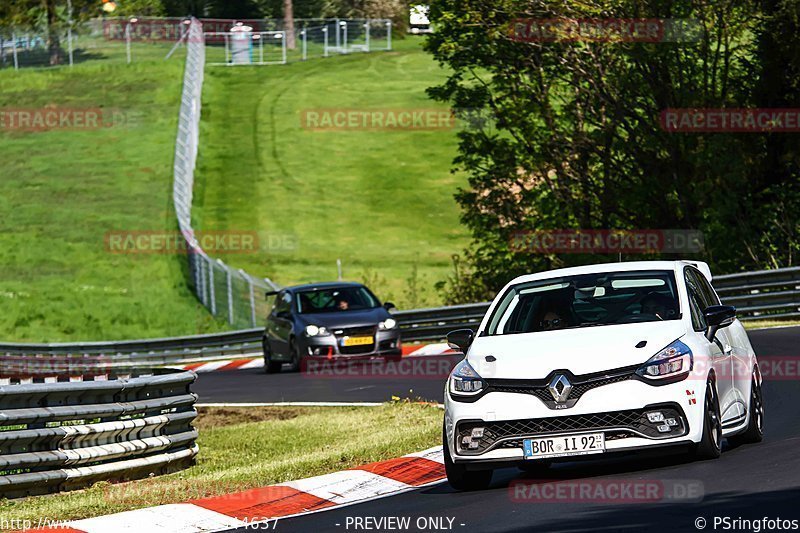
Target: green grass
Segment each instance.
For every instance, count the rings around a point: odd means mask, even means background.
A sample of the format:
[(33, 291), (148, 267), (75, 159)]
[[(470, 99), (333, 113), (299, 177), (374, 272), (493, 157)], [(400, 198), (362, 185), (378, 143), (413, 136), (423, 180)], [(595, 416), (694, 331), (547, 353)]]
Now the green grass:
[(445, 74), (421, 48), (421, 39), (411, 38), (395, 42), (395, 51), (333, 57), (274, 67), (210, 67), (206, 69), (200, 151), (195, 198), (196, 228), (211, 230), (258, 230), (264, 253), (231, 258), (230, 263), (255, 275), (266, 276), (285, 284), (336, 279), (336, 259), (342, 259), (345, 279), (368, 282), (381, 298), (405, 307), (439, 304), (433, 285), (451, 272), (451, 255), (462, 250), (468, 239), (466, 230), (459, 223), (459, 209), (452, 196), (465, 179), (449, 173), (457, 142), (454, 130), (356, 131), (314, 131), (301, 127), (301, 112), (314, 109), (382, 110), (447, 109), (428, 100), (425, 89), (444, 80)]
[(440, 444), (442, 411), (430, 405), (395, 403), (379, 407), (291, 408), (202, 409), (197, 422), (200, 450), (197, 465), (178, 473), (120, 484), (99, 483), (86, 490), (0, 502), (0, 515), (8, 519), (31, 520), (35, 523), (41, 517), (64, 520), (81, 518), (229, 493), (341, 470), (376, 461), (392, 458)]
[(781, 327), (800, 326), (800, 320), (785, 319), (777, 320), (764, 319), (762, 320), (745, 321), (741, 323), (749, 330)]
[(171, 204), (173, 150), (184, 63), (180, 57), (165, 62), (159, 52), (157, 60), (135, 62), (131, 65), (102, 61), (87, 61), (70, 68), (0, 70), (0, 109), (56, 107), (117, 109), (125, 119), (110, 128), (38, 131), (0, 130), (2, 157), (0, 188), (0, 338), (7, 341), (44, 342), (135, 338), (189, 334), (223, 329), (196, 300), (186, 284), (184, 257), (172, 255), (123, 255), (108, 253), (104, 239), (110, 231), (175, 231), (176, 225)]

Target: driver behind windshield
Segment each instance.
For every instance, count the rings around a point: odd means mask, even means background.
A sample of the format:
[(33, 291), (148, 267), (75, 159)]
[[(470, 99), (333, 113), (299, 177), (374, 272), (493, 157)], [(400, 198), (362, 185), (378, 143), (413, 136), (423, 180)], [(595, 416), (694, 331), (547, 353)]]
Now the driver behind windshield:
[(571, 316), (569, 309), (569, 305), (562, 297), (551, 297), (549, 298), (543, 298), (539, 305), (539, 319), (535, 321), (537, 327), (537, 331), (550, 331), (564, 328), (571, 325), (569, 319)]
[(653, 315), (662, 320), (666, 320), (673, 317), (675, 314), (675, 302), (673, 298), (656, 292), (651, 292), (644, 297), (641, 301), (641, 314)]

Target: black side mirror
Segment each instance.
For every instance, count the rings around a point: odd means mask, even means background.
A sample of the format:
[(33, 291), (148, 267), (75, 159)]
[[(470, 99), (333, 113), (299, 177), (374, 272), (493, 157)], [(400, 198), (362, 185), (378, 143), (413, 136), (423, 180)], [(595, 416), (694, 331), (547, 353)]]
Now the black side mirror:
[(283, 319), (287, 319), (287, 320), (291, 318), (291, 313), (287, 311), (280, 311), (282, 312), (278, 312), (276, 316), (279, 318)]
[(709, 341), (713, 341), (716, 332), (720, 329), (731, 325), (736, 320), (736, 310), (734, 306), (720, 305), (708, 306), (704, 311), (704, 315), (707, 326), (705, 336)]
[(388, 302), (384, 302), (383, 307), (383, 308), (387, 310), (387, 311), (391, 309), (395, 309), (396, 307), (394, 303), (390, 302), (386, 301)]
[(447, 343), (451, 348), (460, 350), (465, 355), (474, 338), (474, 332), (470, 329), (460, 329), (452, 331), (447, 334)]

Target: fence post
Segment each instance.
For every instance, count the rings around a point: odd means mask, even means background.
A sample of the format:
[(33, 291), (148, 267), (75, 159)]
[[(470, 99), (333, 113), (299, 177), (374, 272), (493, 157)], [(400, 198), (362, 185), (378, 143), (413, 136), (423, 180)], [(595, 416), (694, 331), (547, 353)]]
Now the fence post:
[(286, 64), (287, 62), (287, 51), (286, 32), (282, 32), (281, 34), (282, 44), (281, 42), (282, 48), (282, 64)]
[(322, 28), (323, 36), (323, 57), (328, 57), (328, 27), (326, 26)]
[(18, 70), (19, 68), (18, 60), (17, 47), (16, 35), (12, 32), (12, 50), (15, 70)]
[(366, 51), (369, 52), (370, 50), (370, 21), (368, 18), (365, 24), (365, 26), (366, 33), (365, 34), (365, 39)]
[(229, 324), (233, 325), (234, 316), (233, 315), (233, 299), (232, 276), (229, 268), (222, 260), (218, 259), (216, 261), (219, 266), (224, 270), (226, 275), (227, 295), (228, 319)]
[(391, 20), (386, 21), (387, 31), (387, 46), (386, 50), (391, 51), (392, 49), (392, 24)]
[(211, 302), (211, 311), (212, 315), (217, 316), (216, 308), (215, 287), (214, 280), (214, 266), (210, 258), (207, 258), (208, 263), (209, 279), (209, 294)]
[(68, 8), (68, 31), (67, 29), (69, 64), (71, 68), (73, 65), (73, 57), (72, 34), (72, 4), (71, 0), (68, 0), (67, 4)]
[(305, 28), (301, 31), (302, 41), (302, 59), (304, 62), (307, 58), (307, 31)]
[(244, 270), (240, 269), (239, 272), (243, 279), (244, 279), (248, 282), (249, 294), (249, 299), (251, 314), (251, 324), (253, 328), (257, 327), (256, 309), (255, 302), (254, 284), (252, 278)]

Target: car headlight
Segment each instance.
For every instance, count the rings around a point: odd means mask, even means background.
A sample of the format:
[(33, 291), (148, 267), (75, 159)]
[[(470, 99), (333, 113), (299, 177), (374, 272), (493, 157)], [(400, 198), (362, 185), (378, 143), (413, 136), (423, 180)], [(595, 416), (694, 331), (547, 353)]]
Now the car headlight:
[(389, 330), (395, 328), (397, 324), (396, 320), (392, 318), (388, 318), (378, 324), (380, 330)]
[(693, 364), (693, 357), (691, 349), (685, 344), (678, 339), (660, 351), (645, 363), (640, 368), (636, 370), (636, 374), (648, 380), (656, 380), (685, 377), (692, 370)]
[(325, 336), (329, 335), (328, 330), (323, 326), (309, 325), (305, 327), (305, 334), (310, 337), (321, 336)]
[(484, 383), (481, 377), (471, 366), (466, 359), (458, 363), (451, 373), (449, 380), (449, 389), (451, 396), (457, 397), (460, 396), (474, 396), (481, 393), (484, 388)]

